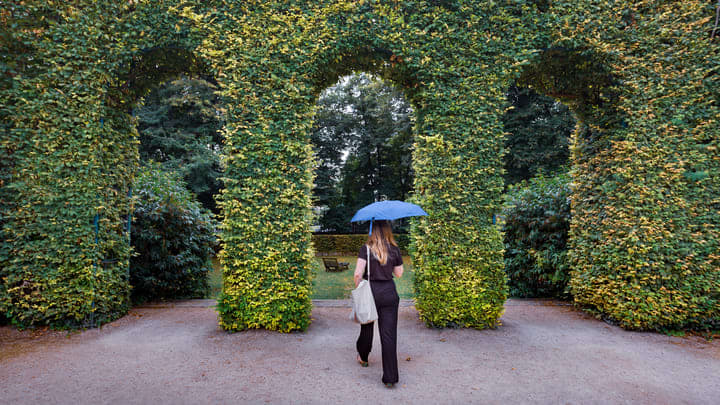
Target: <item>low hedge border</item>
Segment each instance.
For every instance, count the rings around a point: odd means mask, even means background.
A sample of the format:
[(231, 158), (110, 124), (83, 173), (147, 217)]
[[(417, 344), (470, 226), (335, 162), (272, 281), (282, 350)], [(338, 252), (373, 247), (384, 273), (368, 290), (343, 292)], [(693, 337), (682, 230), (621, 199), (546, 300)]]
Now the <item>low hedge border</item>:
[[(356, 255), (361, 247), (367, 242), (367, 234), (312, 234), (312, 242), (316, 256), (344, 255)], [(409, 234), (395, 234), (394, 237), (403, 255), (408, 255), (408, 247), (410, 243), (410, 239)]]

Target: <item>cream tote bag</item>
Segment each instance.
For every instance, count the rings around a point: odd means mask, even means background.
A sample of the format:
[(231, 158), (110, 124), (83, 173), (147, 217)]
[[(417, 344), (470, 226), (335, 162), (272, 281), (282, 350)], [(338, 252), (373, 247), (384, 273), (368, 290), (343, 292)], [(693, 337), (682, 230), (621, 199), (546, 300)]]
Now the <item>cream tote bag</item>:
[(373, 296), (370, 285), (370, 251), (368, 245), (367, 250), (367, 262), (368, 280), (361, 280), (361, 281), (356, 289), (352, 290), (352, 311), (349, 318), (361, 324), (367, 324), (373, 322), (378, 319), (378, 316)]

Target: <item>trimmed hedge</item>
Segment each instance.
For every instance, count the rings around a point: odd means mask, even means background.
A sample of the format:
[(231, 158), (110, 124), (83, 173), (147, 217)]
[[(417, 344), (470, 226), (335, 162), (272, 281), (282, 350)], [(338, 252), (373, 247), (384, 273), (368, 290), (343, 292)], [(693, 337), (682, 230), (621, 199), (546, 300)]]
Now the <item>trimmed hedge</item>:
[(130, 207), (129, 189), (138, 165), (136, 131), (127, 111), (150, 87), (181, 72), (206, 73), (215, 78), (228, 110), (225, 128), (225, 189), (221, 195), (224, 287), (218, 306), (221, 326), (228, 330), (263, 328), (283, 331), (304, 330), (310, 323), (312, 153), (309, 138), (318, 93), (340, 76), (359, 69), (378, 74), (404, 90), (416, 113), (414, 160), (414, 199), (431, 215), (415, 220), (411, 230), (417, 309), (428, 326), (496, 327), (506, 298), (502, 237), (491, 221), (501, 208), (504, 92), (517, 79), (567, 103), (580, 120), (573, 147), (574, 204), (570, 235), (571, 287), (577, 304), (628, 328), (648, 329), (708, 324), (720, 319), (720, 138), (720, 35), (712, 38), (715, 4), (707, 0), (631, 1), (423, 1), (388, 2), (337, 0), (243, 2), (161, 1), (28, 1), (7, 3), (0, 16), (0, 88), (2, 208), (0, 256), (0, 309), (14, 324), (74, 327), (112, 320), (127, 312), (129, 284), (126, 275), (130, 250), (124, 230)]
[(137, 197), (131, 231), (131, 241), (134, 253), (130, 261), (130, 284), (132, 288), (131, 298), (135, 303), (156, 300), (203, 298), (209, 293), (208, 275), (212, 268), (211, 257), (215, 240), (215, 230), (217, 226), (210, 211), (204, 208), (187, 189), (177, 174), (165, 172), (157, 166), (140, 169), (134, 185)]
[[(368, 236), (365, 234), (343, 234), (339, 235), (323, 234), (313, 234), (312, 239), (314, 250), (317, 254), (334, 254), (357, 255), (360, 249), (367, 241)], [(409, 235), (405, 234), (394, 234), (395, 239), (403, 255), (407, 255), (410, 241)]]
[[(502, 205), (501, 119), (504, 98), (498, 80), (505, 89), (510, 81), (488, 67), (497, 64), (494, 55), (512, 55), (523, 58), (527, 32), (512, 32), (507, 24), (522, 25), (504, 11), (497, 19), (484, 17), (491, 9), (480, 2), (457, 8), (453, 2), (434, 3), (419, 1), (388, 3), (369, 1), (322, 1), (292, 2), (237, 3), (227, 12), (197, 15), (198, 25), (211, 26), (200, 50), (214, 64), (224, 96), (243, 105), (228, 114), (226, 189), (222, 195), (225, 250), (221, 256), (225, 271), (224, 291), (218, 304), (222, 327), (233, 331), (259, 327), (282, 330), (304, 329), (310, 321), (309, 278), (312, 256), (308, 231), (312, 166), (309, 134), (312, 129), (317, 98), (322, 89), (354, 70), (364, 70), (389, 80), (403, 90), (417, 114), (414, 162), (416, 201), (430, 216), (417, 220), (414, 230), (417, 307), (425, 323), (438, 327), (456, 325), (480, 328), (496, 326), (506, 297), (500, 232), (492, 226), (492, 215)], [(522, 20), (534, 29), (539, 12), (532, 6)], [(507, 44), (522, 44), (511, 50)]]
[(582, 46), (597, 56), (587, 66), (602, 64), (614, 77), (606, 88), (592, 95), (589, 85), (596, 89), (599, 83), (582, 68), (571, 74), (557, 59), (547, 58), (535, 77), (544, 92), (556, 95), (566, 102), (584, 123), (576, 131), (572, 153), (573, 169), (572, 212), (569, 258), (572, 269), (570, 287), (577, 305), (629, 329), (653, 329), (699, 327), (720, 324), (720, 167), (720, 70), (720, 37), (710, 38), (714, 22), (715, 8), (712, 2), (699, 0), (657, 2), (645, 0), (629, 2), (600, 1), (590, 17), (578, 15), (576, 2), (557, 2), (557, 11), (566, 15), (563, 28), (557, 31), (558, 45), (567, 49)]
[(505, 237), (505, 269), (511, 296), (522, 297), (549, 297), (567, 299), (569, 295), (567, 290), (570, 277), (570, 269), (567, 257), (567, 246), (570, 223), (570, 176), (563, 174), (549, 178), (541, 174), (527, 181), (523, 181), (511, 187), (507, 197), (508, 201), (503, 213), (505, 220), (503, 226)]
[[(103, 2), (83, 1), (48, 3), (43, 0), (4, 3), (0, 27), (0, 111), (4, 132), (0, 139), (0, 150), (10, 151), (1, 159), (12, 162), (11, 178), (3, 185), (0, 195), (11, 209), (3, 213), (0, 252), (0, 309), (14, 324), (25, 327), (47, 325), (58, 328), (75, 328), (103, 324), (124, 315), (130, 309), (128, 270), (131, 251), (127, 231), (127, 217), (132, 211), (130, 193), (138, 161), (137, 132), (129, 113), (131, 105), (151, 87), (182, 70), (189, 71), (194, 62), (182, 48), (193, 48), (187, 23), (175, 12), (169, 12), (167, 1), (138, 4), (118, 1)], [(159, 44), (171, 45), (168, 52), (155, 52)]]

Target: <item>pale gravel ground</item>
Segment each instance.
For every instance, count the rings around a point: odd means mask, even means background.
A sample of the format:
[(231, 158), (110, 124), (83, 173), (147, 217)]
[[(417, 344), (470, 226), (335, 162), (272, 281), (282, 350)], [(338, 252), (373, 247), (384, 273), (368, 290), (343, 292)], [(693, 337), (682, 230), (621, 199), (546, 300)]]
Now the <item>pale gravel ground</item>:
[(379, 341), (376, 335), (369, 368), (361, 368), (355, 361), (354, 343), (360, 327), (346, 320), (349, 309), (332, 303), (318, 303), (314, 308), (312, 326), (304, 333), (283, 334), (258, 330), (231, 334), (218, 329), (215, 311), (203, 300), (135, 309), (127, 316), (100, 329), (67, 335), (63, 332), (20, 332), (8, 327), (0, 327), (0, 404), (137, 404), (334, 403), (461, 404), (467, 403), (498, 404), (540, 403), (545, 404), (720, 404), (720, 342), (694, 337), (671, 337), (657, 334), (630, 332), (605, 324), (567, 306), (543, 301), (509, 300), (499, 329), (480, 331), (463, 329), (443, 330), (427, 329), (418, 319), (416, 310), (406, 302), (400, 311), (399, 334), (400, 384), (390, 391), (381, 384)]

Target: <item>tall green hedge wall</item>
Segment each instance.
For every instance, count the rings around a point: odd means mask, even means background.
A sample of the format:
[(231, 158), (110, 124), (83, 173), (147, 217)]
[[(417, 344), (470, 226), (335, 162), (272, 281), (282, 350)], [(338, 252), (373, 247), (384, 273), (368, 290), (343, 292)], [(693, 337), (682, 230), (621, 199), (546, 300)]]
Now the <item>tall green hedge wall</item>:
[[(128, 305), (126, 216), (131, 207), (128, 195), (138, 163), (136, 133), (129, 109), (149, 88), (184, 71), (216, 79), (227, 108), (224, 191), (219, 202), (225, 216), (222, 232), (224, 285), (219, 305), (221, 327), (232, 331), (259, 327), (289, 332), (309, 325), (312, 257), (310, 238), (312, 163), (309, 138), (317, 96), (322, 89), (354, 69), (375, 72), (404, 89), (415, 110), (415, 200), (431, 215), (417, 220), (412, 229), (418, 312), (428, 326), (496, 327), (506, 298), (501, 236), (491, 218), (501, 207), (504, 92), (517, 79), (567, 103), (582, 122), (575, 136), (571, 283), (576, 303), (633, 329), (710, 323), (719, 318), (720, 190), (718, 148), (720, 38), (711, 39), (714, 3), (704, 0), (645, 1), (571, 0), (296, 1), (29, 1), (8, 3), (0, 13), (0, 114), (3, 134), (0, 144), (0, 206), (3, 210), (0, 252), (0, 308), (14, 324), (68, 327), (112, 320), (126, 313)], [(112, 266), (96, 265), (108, 257), (116, 260)], [(97, 239), (93, 219), (98, 216)]]
[[(648, 1), (619, 2), (597, 1), (591, 19), (573, 12), (577, 2), (558, 2), (558, 11), (564, 14), (562, 26), (555, 32), (555, 42), (569, 48), (586, 47), (594, 50), (607, 70), (613, 74), (613, 99), (614, 121), (597, 114), (603, 110), (581, 108), (590, 128), (579, 128), (572, 158), (575, 166), (570, 247), (572, 273), (570, 285), (576, 303), (629, 329), (652, 329), (717, 325), (720, 319), (720, 37), (711, 38), (717, 1)], [(566, 92), (582, 101), (583, 91), (569, 91), (546, 81), (548, 92)], [(568, 99), (571, 106), (578, 104)]]

